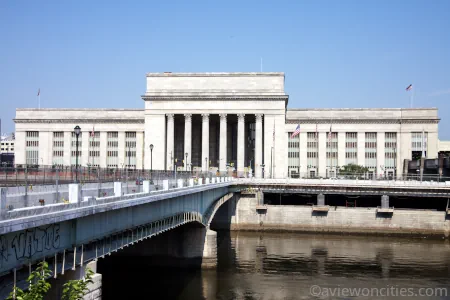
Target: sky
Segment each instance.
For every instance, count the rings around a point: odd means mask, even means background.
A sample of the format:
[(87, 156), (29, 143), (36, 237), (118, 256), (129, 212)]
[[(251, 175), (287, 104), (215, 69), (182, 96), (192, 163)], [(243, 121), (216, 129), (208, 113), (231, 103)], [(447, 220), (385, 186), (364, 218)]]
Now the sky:
[(194, 1), (51, 1), (1, 0), (0, 5), (0, 117), (2, 121), (2, 132), (14, 131), (15, 108), (38, 107), (37, 91), (41, 90), (41, 108), (144, 108), (144, 103), (140, 96), (145, 92), (145, 74), (149, 72), (259, 72), (263, 61), (263, 72), (285, 72), (285, 90), (289, 97), (288, 108), (406, 108), (410, 106), (410, 93), (404, 90), (409, 84), (413, 84), (414, 96), (413, 107), (438, 107), (440, 116), (439, 135), (440, 140), (450, 140), (450, 0), (400, 1), (352, 1), (346, 0), (334, 1), (244, 1)]

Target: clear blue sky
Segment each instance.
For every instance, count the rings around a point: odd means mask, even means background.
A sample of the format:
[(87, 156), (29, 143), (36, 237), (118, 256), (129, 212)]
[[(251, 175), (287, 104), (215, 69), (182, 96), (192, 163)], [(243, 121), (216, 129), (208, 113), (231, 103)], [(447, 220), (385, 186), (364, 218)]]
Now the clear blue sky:
[(289, 108), (409, 107), (409, 96), (405, 89), (411, 82), (415, 89), (414, 107), (439, 107), (441, 139), (450, 139), (450, 1), (252, 1), (42, 1), (2, 0), (0, 4), (0, 115), (4, 132), (14, 130), (13, 118), (17, 107), (37, 107), (37, 89), (41, 88), (41, 105), (48, 108), (77, 107), (123, 108), (144, 108), (140, 96), (145, 92), (145, 72), (236, 72), (260, 70), (260, 57), (263, 57), (263, 71), (281, 71), (286, 73), (286, 92), (290, 95)]

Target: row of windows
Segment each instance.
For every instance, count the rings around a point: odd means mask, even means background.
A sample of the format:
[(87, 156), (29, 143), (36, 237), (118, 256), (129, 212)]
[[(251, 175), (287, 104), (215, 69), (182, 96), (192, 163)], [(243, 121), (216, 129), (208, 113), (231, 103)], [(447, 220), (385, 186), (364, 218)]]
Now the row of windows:
[(299, 142), (288, 142), (288, 147), (291, 148), (299, 148), (300, 144)]
[(298, 158), (299, 156), (299, 152), (288, 152), (288, 157), (291, 158)]
[(59, 140), (54, 140), (53, 143), (53, 147), (56, 148), (63, 148), (64, 146), (64, 141), (62, 140), (63, 141)]
[(28, 141), (26, 141), (26, 147), (39, 147), (39, 141), (35, 140), (37, 141), (30, 140)]

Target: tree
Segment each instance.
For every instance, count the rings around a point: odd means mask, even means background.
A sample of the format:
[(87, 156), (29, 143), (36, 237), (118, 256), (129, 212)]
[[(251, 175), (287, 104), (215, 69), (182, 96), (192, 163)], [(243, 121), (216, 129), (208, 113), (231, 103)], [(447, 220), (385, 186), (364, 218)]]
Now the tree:
[[(21, 300), (43, 300), (45, 295), (51, 287), (50, 283), (46, 282), (46, 278), (51, 277), (51, 272), (48, 267), (48, 263), (44, 261), (39, 263), (37, 268), (30, 275), (27, 280), (30, 284), (29, 289), (25, 292), (17, 287), (12, 291), (7, 299), (10, 300), (14, 299)], [(13, 297), (15, 293), (15, 298)]]
[[(49, 269), (47, 262), (44, 261), (39, 263), (36, 269), (30, 275), (27, 280), (30, 284), (28, 290), (24, 291), (17, 287), (15, 287), (6, 300), (43, 300), (46, 294), (51, 287), (50, 283), (46, 282), (46, 279), (50, 277), (52, 273)], [(62, 300), (81, 300), (89, 290), (88, 291), (87, 285), (93, 283), (92, 278), (94, 273), (91, 269), (87, 268), (85, 277), (78, 280), (72, 280), (63, 285), (63, 291)]]
[(86, 274), (84, 278), (77, 280), (73, 280), (69, 281), (63, 285), (63, 291), (62, 300), (82, 300), (85, 294), (89, 291), (87, 285), (93, 283), (92, 277), (94, 273), (91, 269), (87, 268), (86, 270)]
[(344, 166), (343, 166), (341, 170), (339, 172), (340, 175), (359, 175), (368, 172), (368, 168), (354, 164), (348, 164)]

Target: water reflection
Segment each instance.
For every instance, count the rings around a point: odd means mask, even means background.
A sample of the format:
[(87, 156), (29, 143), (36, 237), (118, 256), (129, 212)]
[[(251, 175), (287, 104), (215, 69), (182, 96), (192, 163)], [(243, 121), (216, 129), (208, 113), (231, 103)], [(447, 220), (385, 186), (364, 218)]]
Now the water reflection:
[[(411, 240), (394, 238), (386, 238), (285, 234), (235, 233), (219, 232), (218, 237), (218, 270), (202, 271), (186, 271), (149, 268), (144, 283), (136, 283), (131, 276), (128, 284), (137, 286), (144, 284), (144, 290), (159, 295), (158, 299), (310, 299), (314, 298), (310, 293), (311, 284), (326, 287), (369, 288), (373, 287), (384, 288), (388, 286), (401, 288), (448, 287), (450, 296), (450, 247), (448, 241)], [(360, 297), (364, 299), (385, 299), (390, 297)], [(150, 294), (142, 292), (143, 300)], [(438, 299), (448, 299), (449, 297), (434, 297)], [(126, 263), (127, 271), (131, 264)], [(117, 287), (104, 286), (113, 289)]]

